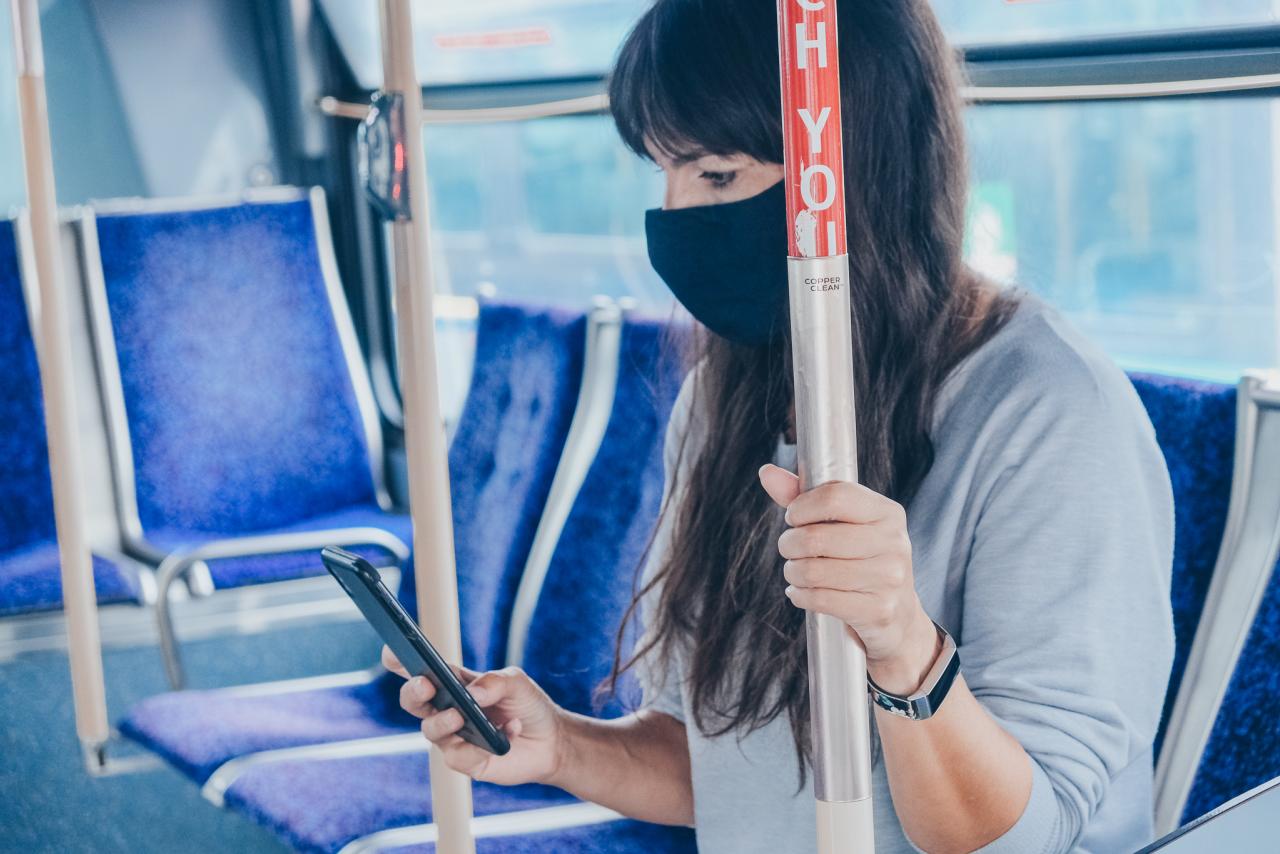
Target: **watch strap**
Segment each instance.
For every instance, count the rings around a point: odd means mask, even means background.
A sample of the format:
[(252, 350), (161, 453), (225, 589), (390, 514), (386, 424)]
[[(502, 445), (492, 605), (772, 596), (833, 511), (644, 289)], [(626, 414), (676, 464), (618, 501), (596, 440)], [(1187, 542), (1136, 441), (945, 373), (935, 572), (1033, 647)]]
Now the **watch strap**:
[(875, 704), (889, 713), (913, 720), (925, 720), (937, 712), (948, 693), (960, 668), (960, 660), (954, 638), (935, 622), (935, 626), (943, 643), (942, 649), (918, 691), (907, 697), (896, 695), (882, 689), (868, 676), (869, 691)]

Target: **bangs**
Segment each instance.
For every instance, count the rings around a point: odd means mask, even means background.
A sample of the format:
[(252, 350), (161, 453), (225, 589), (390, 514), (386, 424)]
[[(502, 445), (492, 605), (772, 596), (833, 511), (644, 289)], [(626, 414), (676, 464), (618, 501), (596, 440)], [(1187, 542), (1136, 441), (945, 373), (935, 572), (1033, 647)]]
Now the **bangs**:
[(622, 141), (637, 155), (652, 160), (646, 141), (672, 159), (698, 152), (722, 155), (743, 153), (763, 162), (781, 163), (782, 153), (776, 10), (772, 0), (744, 0), (731, 16), (713, 12), (703, 0), (660, 0), (643, 15), (623, 43), (609, 81), (610, 107)]

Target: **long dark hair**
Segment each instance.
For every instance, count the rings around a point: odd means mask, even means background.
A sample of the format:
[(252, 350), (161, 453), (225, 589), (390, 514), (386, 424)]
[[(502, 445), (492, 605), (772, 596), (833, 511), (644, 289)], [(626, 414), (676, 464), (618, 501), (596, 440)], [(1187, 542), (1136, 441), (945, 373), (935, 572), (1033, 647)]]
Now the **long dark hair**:
[[(838, 11), (860, 478), (866, 485), (906, 506), (934, 462), (931, 425), (940, 387), (956, 364), (995, 334), (1017, 307), (1014, 297), (989, 287), (962, 262), (967, 172), (956, 63), (926, 0), (839, 0)], [(705, 333), (690, 358), (698, 365), (692, 400), (697, 419), (715, 429), (715, 446), (681, 448), (668, 503), (673, 538), (657, 572), (637, 593), (628, 617), (656, 587), (660, 590), (644, 642), (625, 662), (620, 642), (614, 677), (648, 654), (670, 663), (678, 650), (685, 661), (695, 723), (708, 736), (750, 732), (787, 713), (803, 770), (810, 748), (804, 615), (786, 599), (776, 541), (782, 517), (758, 484), (757, 469), (772, 459), (790, 418), (792, 399), (788, 341), (751, 349)], [(613, 113), (623, 141), (636, 153), (647, 158), (646, 140), (672, 154), (696, 148), (720, 155), (744, 153), (764, 162), (782, 162), (776, 0), (658, 0), (635, 25), (620, 52), (609, 87)]]

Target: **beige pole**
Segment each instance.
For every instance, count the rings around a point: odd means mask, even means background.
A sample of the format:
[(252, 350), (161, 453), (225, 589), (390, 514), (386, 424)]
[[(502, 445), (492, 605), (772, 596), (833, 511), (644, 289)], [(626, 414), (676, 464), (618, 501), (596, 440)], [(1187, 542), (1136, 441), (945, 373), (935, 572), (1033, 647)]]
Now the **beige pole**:
[(52, 482), (77, 732), (91, 770), (102, 769), (109, 734), (95, 588), (85, 531), (80, 468), (75, 435), (76, 416), (68, 321), (59, 262), (57, 208), (44, 79), (44, 66), (37, 0), (11, 0), (25, 178), (34, 253), (33, 265), (38, 286), (35, 335), (42, 382), (51, 477)]
[[(447, 661), (460, 664), (461, 645), (446, 439), (439, 401), (433, 305), (434, 290), (430, 268), (428, 205), (425, 156), (423, 145), (421, 91), (415, 69), (413, 32), (409, 0), (382, 0), (380, 8), (385, 93), (403, 96), (403, 151), (395, 152), (405, 165), (410, 216), (392, 222), (397, 327), (411, 507), (414, 533), (414, 561), (419, 619), (425, 633)], [(444, 854), (471, 854), (476, 850), (470, 824), (472, 813), (470, 779), (446, 767), (437, 751), (431, 751), (430, 774), (434, 821), (439, 830), (437, 849)]]

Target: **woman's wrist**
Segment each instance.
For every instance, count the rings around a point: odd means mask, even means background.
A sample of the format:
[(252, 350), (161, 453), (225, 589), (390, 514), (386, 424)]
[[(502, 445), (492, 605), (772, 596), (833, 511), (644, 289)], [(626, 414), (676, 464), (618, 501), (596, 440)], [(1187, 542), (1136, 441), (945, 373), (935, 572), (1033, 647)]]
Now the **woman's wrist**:
[(892, 654), (878, 659), (868, 659), (868, 673), (880, 688), (889, 693), (901, 696), (908, 696), (916, 692), (927, 677), (942, 648), (942, 640), (935, 625), (923, 609), (919, 609), (913, 618), (911, 625), (904, 634), (902, 643)]
[(575, 714), (556, 706), (553, 711), (555, 722), (555, 736), (552, 766), (537, 782), (566, 789), (568, 781), (572, 780), (577, 759), (577, 746), (575, 742)]

